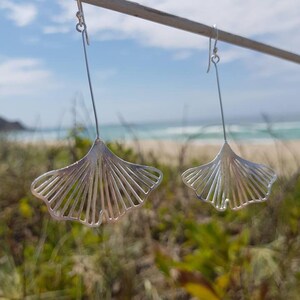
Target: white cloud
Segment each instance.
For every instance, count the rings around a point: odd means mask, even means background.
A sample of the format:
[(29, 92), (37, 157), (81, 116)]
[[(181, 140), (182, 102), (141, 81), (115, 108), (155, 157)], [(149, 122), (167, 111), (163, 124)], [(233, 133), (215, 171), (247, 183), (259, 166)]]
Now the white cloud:
[(35, 93), (41, 89), (50, 85), (52, 80), (52, 76), (51, 72), (45, 69), (41, 61), (36, 59), (30, 58), (18, 58), (14, 59), (9, 59), (3, 62), (0, 62), (0, 96), (21, 95), (26, 95)]
[(13, 1), (9, 0), (1, 0), (0, 5), (0, 9), (4, 9), (7, 13), (6, 17), (14, 22), (17, 26), (22, 27), (26, 26), (33, 22), (34, 21), (36, 17), (38, 12), (36, 6), (33, 4), (26, 3), (26, 4), (17, 3)]
[(246, 60), (246, 64), (249, 70), (251, 70), (254, 76), (262, 78), (262, 79), (271, 77), (272, 76), (277, 75), (278, 79), (279, 79), (285, 82), (296, 83), (300, 82), (300, 78), (299, 65), (295, 64), (269, 56), (269, 57), (255, 55), (252, 60)]
[[(217, 23), (219, 28), (234, 33), (248, 37), (262, 40), (266, 42), (274, 41), (280, 48), (282, 45), (281, 41), (288, 35), (292, 38), (300, 35), (300, 20), (299, 16), (300, 8), (300, 4), (299, 0), (289, 0), (283, 1), (263, 0), (238, 1), (228, 0), (219, 1), (179, 0), (140, 0), (139, 3), (167, 12), (177, 15), (209, 25)], [(151, 46), (175, 50), (180, 53), (184, 50), (198, 50), (207, 48), (207, 40), (198, 36), (157, 24), (92, 6), (84, 4), (84, 8), (89, 32), (93, 38), (102, 39), (122, 39), (126, 38), (136, 40), (146, 46)], [(73, 1), (65, 0), (57, 0), (61, 8), (61, 13), (54, 20), (54, 26), (68, 25), (70, 28), (74, 27), (75, 20), (76, 5)], [(294, 39), (292, 46), (295, 52), (300, 49), (300, 39)], [(236, 57), (232, 55), (232, 60)]]

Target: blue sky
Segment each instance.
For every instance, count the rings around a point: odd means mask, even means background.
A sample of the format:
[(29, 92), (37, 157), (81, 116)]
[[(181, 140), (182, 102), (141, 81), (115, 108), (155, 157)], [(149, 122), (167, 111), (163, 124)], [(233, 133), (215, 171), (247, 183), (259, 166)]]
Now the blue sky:
[[(216, 83), (214, 73), (206, 74), (208, 55), (208, 39), (99, 8), (84, 4), (87, 25), (92, 45), (88, 49), (93, 83), (100, 123), (117, 123), (121, 114), (128, 122), (141, 122), (181, 120), (185, 110), (189, 119), (203, 121), (210, 119), (219, 119), (219, 112)], [(92, 120), (92, 113), (84, 64), (80, 36), (75, 29), (77, 4), (72, 0), (31, 0), (27, 1), (7, 0), (0, 0), (0, 115), (10, 119), (23, 121), (28, 126), (50, 127), (71, 125), (73, 121), (72, 109), (76, 101), (79, 117), (87, 122), (88, 114)], [(298, 65), (220, 42), (218, 46), (221, 59), (219, 66), (225, 114), (227, 119), (252, 117), (256, 118), (266, 113), (270, 118), (300, 117), (300, 69)], [(221, 29), (261, 41), (300, 54), (300, 0), (273, 1), (267, 0), (236, 1), (232, 0), (213, 1), (191, 0), (146, 0), (137, 2), (209, 25), (216, 24)]]

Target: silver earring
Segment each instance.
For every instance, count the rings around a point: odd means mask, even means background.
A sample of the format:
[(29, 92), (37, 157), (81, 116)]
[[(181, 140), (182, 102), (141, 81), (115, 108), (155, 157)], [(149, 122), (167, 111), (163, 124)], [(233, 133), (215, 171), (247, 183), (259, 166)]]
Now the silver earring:
[(224, 138), (224, 143), (220, 151), (214, 160), (207, 164), (197, 167), (189, 169), (182, 174), (182, 180), (187, 186), (194, 190), (198, 198), (213, 205), (218, 210), (222, 211), (226, 210), (227, 206), (233, 210), (241, 209), (250, 203), (261, 202), (265, 201), (269, 197), (273, 183), (275, 182), (277, 177), (273, 170), (267, 166), (248, 161), (240, 157), (234, 153), (227, 141), (222, 99), (220, 86), (219, 75), (217, 66), (220, 60), (218, 53), (217, 43), (218, 39), (218, 30), (214, 25), (215, 41), (212, 56), (211, 53), (211, 37), (209, 45), (209, 62), (208, 73), (212, 62), (215, 67), (222, 121)]
[(116, 221), (128, 211), (141, 206), (152, 191), (161, 183), (163, 175), (161, 171), (153, 167), (134, 164), (125, 161), (113, 154), (99, 137), (99, 132), (98, 121), (95, 104), (87, 55), (86, 44), (89, 45), (89, 40), (81, 1), (77, 0), (78, 7), (78, 11), (76, 15), (79, 21), (76, 27), (77, 31), (81, 33), (86, 67), (91, 98), (93, 106), (97, 136), (91, 149), (85, 157), (71, 165), (61, 169), (48, 172), (35, 179), (31, 186), (31, 190), (34, 195), (45, 202), (52, 217), (57, 220), (71, 220), (80, 222), (90, 227), (95, 227), (99, 226), (104, 222), (112, 222)]

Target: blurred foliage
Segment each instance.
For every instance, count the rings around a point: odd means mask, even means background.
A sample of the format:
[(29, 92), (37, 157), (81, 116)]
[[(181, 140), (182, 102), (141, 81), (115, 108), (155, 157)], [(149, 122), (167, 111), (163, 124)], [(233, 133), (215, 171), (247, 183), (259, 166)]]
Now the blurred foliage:
[[(116, 224), (103, 225), (98, 229), (91, 229), (73, 222), (56, 222), (50, 218), (45, 205), (30, 194), (30, 185), (33, 179), (48, 170), (62, 167), (83, 157), (91, 147), (91, 141), (80, 136), (80, 130), (70, 132), (70, 142), (51, 144), (25, 144), (10, 142), (4, 139), (0, 140), (0, 299), (179, 299), (199, 299), (206, 300), (229, 299), (297, 299), (300, 292), (300, 226), (300, 182), (298, 173), (286, 178), (280, 178), (275, 186), (270, 200), (264, 204), (252, 205), (239, 212), (218, 213), (211, 207), (195, 199), (183, 185), (179, 175), (190, 163), (181, 157), (171, 166), (165, 165), (152, 155), (146, 157), (117, 143), (109, 143), (109, 148), (124, 160), (156, 166), (164, 172), (164, 179), (160, 187), (154, 192), (142, 209), (131, 212)], [(204, 161), (196, 161), (192, 164), (200, 164)]]

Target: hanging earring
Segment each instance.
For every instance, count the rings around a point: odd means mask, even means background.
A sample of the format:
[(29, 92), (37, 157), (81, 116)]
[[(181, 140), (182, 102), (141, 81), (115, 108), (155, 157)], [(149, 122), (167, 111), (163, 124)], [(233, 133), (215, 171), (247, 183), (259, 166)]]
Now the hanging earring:
[(222, 211), (226, 210), (227, 206), (233, 210), (240, 209), (250, 203), (261, 202), (267, 200), (271, 192), (271, 188), (277, 177), (272, 169), (264, 165), (258, 164), (245, 160), (234, 153), (227, 141), (225, 124), (218, 69), (218, 64), (220, 60), (218, 53), (217, 43), (218, 39), (218, 30), (214, 25), (215, 37), (216, 35), (212, 56), (211, 53), (211, 37), (209, 47), (209, 64), (207, 72), (210, 71), (211, 62), (215, 67), (219, 98), (222, 120), (224, 143), (220, 151), (214, 160), (207, 164), (187, 170), (182, 175), (183, 182), (189, 187), (194, 190), (198, 198), (213, 205), (218, 210)]
[(62, 169), (51, 171), (44, 174), (34, 180), (31, 186), (31, 190), (34, 195), (45, 202), (52, 217), (58, 220), (71, 220), (80, 222), (85, 225), (92, 227), (100, 226), (104, 222), (112, 222), (116, 221), (128, 211), (134, 208), (139, 207), (144, 203), (148, 195), (161, 183), (163, 175), (161, 171), (153, 167), (134, 164), (125, 161), (113, 154), (99, 137), (99, 128), (89, 68), (86, 45), (90, 45), (81, 1), (77, 0), (78, 7), (78, 11), (76, 15), (79, 21), (76, 27), (77, 31), (81, 33), (82, 38), (85, 62), (89, 86), (94, 113), (97, 136), (92, 147), (86, 156), (73, 164)]

